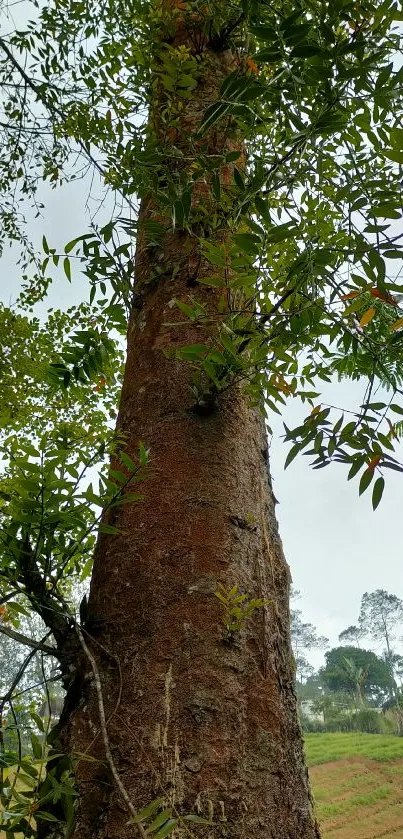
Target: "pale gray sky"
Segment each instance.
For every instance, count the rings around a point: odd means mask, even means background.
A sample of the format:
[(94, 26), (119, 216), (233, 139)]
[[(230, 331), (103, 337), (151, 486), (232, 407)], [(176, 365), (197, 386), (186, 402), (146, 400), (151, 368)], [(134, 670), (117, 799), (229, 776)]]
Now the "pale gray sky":
[[(308, 458), (297, 457), (285, 472), (283, 467), (286, 448), (278, 439), (272, 440), (271, 461), (275, 494), (279, 501), (277, 512), (286, 556), (291, 568), (294, 586), (301, 591), (301, 598), (295, 606), (302, 609), (305, 620), (315, 623), (320, 633), (329, 638), (332, 646), (337, 645), (337, 635), (349, 625), (357, 622), (361, 598), (364, 592), (382, 588), (403, 598), (402, 549), (403, 540), (400, 531), (400, 519), (403, 509), (403, 475), (390, 471), (386, 474), (386, 485), (382, 502), (376, 511), (372, 511), (370, 489), (360, 499), (356, 480), (347, 482), (347, 469), (339, 464), (317, 471), (310, 470)], [(321, 654), (309, 657), (316, 664), (321, 663)], [(403, 635), (403, 625), (398, 635)]]

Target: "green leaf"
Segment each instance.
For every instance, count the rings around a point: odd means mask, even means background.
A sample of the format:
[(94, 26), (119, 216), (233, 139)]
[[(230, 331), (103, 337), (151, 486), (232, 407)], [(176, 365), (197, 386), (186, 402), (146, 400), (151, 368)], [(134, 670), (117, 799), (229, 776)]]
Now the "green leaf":
[(99, 529), (99, 531), (105, 534), (112, 535), (116, 535), (122, 532), (118, 528), (111, 525), (109, 525), (105, 523), (101, 523)]
[(207, 344), (195, 344), (182, 347), (176, 352), (179, 358), (192, 360), (197, 359), (205, 355), (204, 354), (209, 352), (210, 348)]
[(205, 134), (209, 130), (224, 116), (230, 111), (230, 103), (219, 101), (208, 107), (205, 113), (200, 126), (199, 133), (201, 135)]
[(65, 274), (70, 283), (71, 281), (71, 266), (70, 261), (68, 257), (64, 257), (66, 258), (63, 261), (63, 265)]
[(301, 443), (297, 443), (292, 446), (292, 447), (288, 453), (285, 462), (284, 469), (286, 469), (291, 463), (295, 458), (297, 455), (301, 450)]
[(353, 462), (348, 474), (348, 480), (350, 480), (359, 472), (363, 465), (365, 461), (365, 457), (361, 456), (356, 458)]
[(142, 442), (140, 442), (138, 447), (139, 449), (139, 462), (142, 467), (144, 467), (148, 465), (150, 454), (150, 450), (146, 448)]
[(360, 480), (359, 487), (359, 495), (362, 495), (369, 486), (374, 476), (374, 472), (373, 469), (366, 469), (363, 474)]
[(128, 479), (128, 476), (119, 470), (115, 469), (111, 469), (110, 471), (110, 475), (119, 483), (123, 484), (127, 483)]
[(34, 812), (36, 821), (37, 819), (50, 822), (58, 822), (59, 820), (54, 815), (50, 813), (45, 811), (38, 810)]
[(269, 203), (258, 195), (255, 195), (255, 204), (257, 212), (261, 215), (266, 224), (271, 225), (271, 219), (270, 214)]
[(38, 759), (42, 758), (43, 754), (43, 748), (42, 744), (40, 740), (34, 732), (30, 732), (30, 737), (33, 753), (35, 758)]
[(199, 275), (197, 278), (197, 282), (211, 287), (222, 288), (226, 288), (226, 282), (222, 277), (218, 276), (208, 276), (204, 277)]
[(139, 810), (137, 814), (129, 820), (126, 824), (138, 824), (145, 821), (149, 818), (162, 806), (164, 799), (160, 797), (153, 800), (147, 805), (140, 810)]
[(136, 472), (137, 468), (138, 468), (132, 459), (128, 456), (126, 452), (122, 451), (119, 454), (120, 459), (123, 464), (128, 470), (132, 472)]
[(385, 484), (384, 478), (382, 476), (377, 478), (374, 485), (372, 495), (372, 505), (374, 510), (376, 509), (380, 502), (382, 498), (383, 493)]
[(347, 440), (356, 429), (357, 427), (357, 422), (355, 421), (351, 421), (345, 425), (341, 432), (341, 436), (343, 440)]
[(260, 238), (256, 235), (251, 233), (243, 233), (239, 234), (235, 234), (233, 237), (234, 241), (242, 251), (253, 256), (257, 255), (261, 246), (261, 242)]
[(64, 250), (66, 254), (70, 253), (76, 245), (80, 242), (81, 242), (84, 237), (79, 236), (75, 238), (65, 245), (65, 246)]
[(295, 235), (297, 230), (296, 226), (294, 222), (288, 222), (267, 230), (267, 238), (270, 243), (277, 243), (285, 240)]
[(154, 834), (154, 839), (162, 839), (166, 836), (170, 834), (175, 828), (179, 821), (179, 818), (170, 818), (162, 827), (158, 832)]
[(159, 813), (149, 826), (148, 826), (146, 830), (146, 834), (150, 834), (154, 832), (168, 821), (172, 816), (171, 809), (165, 809), (160, 813)]
[(402, 164), (403, 162), (403, 150), (393, 149), (383, 149), (382, 152), (383, 156), (392, 161)]
[(278, 47), (272, 47), (268, 48), (264, 48), (254, 55), (254, 60), (258, 63), (274, 63), (282, 60), (283, 54)]
[(184, 816), (182, 820), (185, 821), (197, 824), (215, 825), (214, 824), (214, 822), (208, 819), (198, 816), (200, 815), (194, 814), (188, 814)]
[(35, 712), (34, 711), (30, 711), (30, 715), (32, 720), (34, 721), (38, 728), (41, 732), (44, 732), (44, 726), (42, 718)]
[(322, 49), (318, 46), (313, 44), (300, 44), (294, 48), (291, 52), (291, 56), (292, 58), (296, 57), (307, 58), (318, 55), (322, 53)]
[(403, 150), (403, 128), (395, 127), (389, 129), (390, 139), (392, 145), (394, 149)]

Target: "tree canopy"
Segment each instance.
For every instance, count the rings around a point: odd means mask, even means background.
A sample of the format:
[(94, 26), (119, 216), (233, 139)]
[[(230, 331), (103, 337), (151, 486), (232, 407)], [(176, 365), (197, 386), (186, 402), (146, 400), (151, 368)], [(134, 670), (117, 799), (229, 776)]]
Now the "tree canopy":
[[(37, 12), (32, 23), (0, 40), (2, 82), (5, 90), (3, 132), (3, 233), (25, 246), (25, 280), (32, 302), (45, 295), (56, 262), (69, 278), (82, 261), (91, 289), (90, 301), (100, 300), (108, 325), (124, 329), (132, 265), (130, 237), (136, 230), (136, 196), (154, 195), (160, 209), (148, 229), (149, 248), (155, 250), (155, 282), (165, 269), (158, 261), (159, 241), (169, 227), (191, 231), (195, 253), (189, 253), (191, 281), (197, 284), (199, 258), (212, 266), (208, 282), (232, 302), (213, 321), (200, 304), (178, 300), (178, 317), (210, 328), (208, 343), (178, 348), (177, 355), (195, 367), (195, 399), (213, 401), (236, 381), (244, 381), (253, 402), (264, 398), (267, 411), (281, 412), (290, 397), (308, 405), (308, 415), (296, 429), (286, 428), (285, 439), (292, 444), (286, 463), (300, 452), (310, 455), (315, 469), (336, 461), (348, 465), (349, 477), (360, 475), (360, 493), (372, 483), (374, 507), (380, 502), (386, 469), (401, 470), (395, 451), (400, 434), (402, 354), (399, 268), (403, 242), (396, 223), (401, 219), (402, 70), (395, 58), (400, 49), (400, 11), (392, 0), (366, 6), (338, 0), (330, 3), (270, 4), (249, 0), (230, 6), (217, 2), (204, 4), (201, 36), (199, 1), (98, 4), (90, 10), (64, 0)], [(45, 240), (42, 257), (26, 244), (19, 203), (38, 200), (38, 177), (45, 177), (54, 186), (93, 169), (116, 197), (117, 211), (103, 228), (94, 227), (66, 245), (65, 254), (56, 254)], [(206, 114), (191, 156), (185, 157), (180, 108), (190, 99), (198, 76), (198, 43), (177, 47), (171, 40), (178, 21), (213, 44), (227, 38), (239, 62), (222, 86), (221, 97)], [(351, 413), (322, 403), (321, 387), (336, 376), (366, 382), (360, 405)], [(71, 333), (67, 368), (58, 368), (65, 387), (78, 375), (93, 376), (87, 365), (88, 347)], [(213, 129), (233, 137), (241, 133), (247, 144), (247, 162), (236, 152), (208, 155), (204, 138)], [(159, 148), (148, 113), (155, 83), (163, 89), (169, 150)], [(206, 182), (209, 196), (205, 204), (192, 205), (192, 195), (199, 182)], [(212, 241), (224, 223), (229, 235), (220, 245)], [(234, 179), (227, 183), (223, 173), (230, 163), (234, 164)], [(379, 382), (385, 390), (374, 399)], [(99, 329), (94, 339), (103, 347)]]
[(373, 652), (352, 646), (341, 646), (325, 652), (326, 666), (320, 671), (322, 680), (333, 691), (344, 691), (354, 695), (358, 694), (368, 700), (386, 698), (391, 692), (393, 688), (393, 682), (387, 664)]

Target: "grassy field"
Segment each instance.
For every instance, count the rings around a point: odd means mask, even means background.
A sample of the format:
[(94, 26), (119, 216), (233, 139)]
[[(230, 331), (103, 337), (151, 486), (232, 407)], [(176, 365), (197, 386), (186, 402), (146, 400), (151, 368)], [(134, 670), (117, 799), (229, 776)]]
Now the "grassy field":
[(318, 817), (322, 831), (323, 839), (403, 839), (403, 738), (376, 735), (335, 733), (306, 735), (305, 740), (307, 758)]
[[(305, 736), (306, 752), (318, 817), (321, 826), (323, 839), (403, 839), (403, 738), (377, 735), (332, 733), (328, 734), (309, 734)], [(0, 829), (0, 839), (5, 839), (5, 835)]]

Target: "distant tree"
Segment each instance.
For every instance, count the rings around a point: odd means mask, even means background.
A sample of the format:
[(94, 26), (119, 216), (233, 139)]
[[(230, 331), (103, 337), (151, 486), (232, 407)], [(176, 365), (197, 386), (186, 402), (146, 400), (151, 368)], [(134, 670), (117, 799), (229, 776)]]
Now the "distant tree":
[[(330, 641), (324, 636), (319, 636), (315, 627), (312, 623), (304, 622), (302, 618), (302, 611), (291, 609), (291, 637), (296, 669), (297, 681), (302, 684), (314, 671), (307, 658), (307, 653), (314, 649), (326, 648)], [(297, 597), (300, 592), (293, 592), (292, 597)]]
[(365, 701), (379, 703), (385, 700), (393, 691), (393, 681), (387, 664), (373, 652), (352, 646), (340, 646), (325, 653), (326, 665), (320, 672), (323, 684), (331, 691), (344, 691), (351, 695), (358, 705), (363, 705)]
[(400, 683), (400, 688), (402, 687), (403, 673), (403, 656), (401, 655), (395, 654), (393, 663), (395, 676), (396, 676)]
[(396, 631), (403, 619), (403, 601), (395, 595), (381, 589), (377, 589), (371, 593), (365, 592), (362, 598), (359, 619), (359, 625), (363, 633), (376, 641), (381, 642), (385, 645), (384, 657), (393, 679), (395, 680), (395, 653), (392, 646), (396, 636)]
[(351, 685), (354, 695), (357, 708), (358, 707), (362, 707), (365, 703), (365, 691), (364, 689), (368, 674), (368, 671), (362, 667), (358, 665), (350, 658), (345, 657), (342, 666), (342, 670), (344, 671), (345, 677)]
[(314, 668), (309, 662), (305, 656), (302, 655), (295, 658), (295, 662), (297, 678), (300, 684), (304, 684), (308, 678), (314, 674)]
[(348, 627), (339, 634), (338, 639), (342, 644), (351, 644), (358, 647), (360, 646), (360, 640), (364, 637), (365, 633), (362, 627), (358, 625), (351, 625)]
[(403, 601), (395, 595), (381, 589), (378, 589), (372, 592), (363, 594), (359, 618), (359, 622), (360, 626), (364, 632), (375, 640), (384, 642), (387, 652), (391, 654), (391, 644), (395, 637), (397, 625), (403, 620)]
[(309, 700), (313, 701), (322, 697), (324, 690), (322, 681), (320, 675), (316, 670), (310, 675), (308, 676), (303, 684), (297, 683), (297, 690), (298, 696), (301, 701), (305, 700)]

